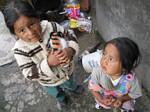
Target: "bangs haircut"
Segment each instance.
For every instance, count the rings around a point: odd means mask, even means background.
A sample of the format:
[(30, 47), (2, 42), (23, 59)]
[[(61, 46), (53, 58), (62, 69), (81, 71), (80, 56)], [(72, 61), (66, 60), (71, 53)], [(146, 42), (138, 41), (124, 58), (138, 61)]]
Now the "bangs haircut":
[(9, 2), (8, 2), (5, 7), (3, 11), (4, 16), (6, 24), (10, 31), (10, 32), (14, 34), (14, 27), (13, 29), (14, 24), (19, 17), (23, 15), (28, 17), (32, 17), (39, 18), (39, 16), (36, 11), (28, 2), (21, 0), (13, 0)]
[(104, 50), (105, 48), (108, 44), (112, 44), (113, 45), (117, 48), (120, 55), (120, 59), (122, 64), (123, 69), (125, 69), (125, 72), (130, 73), (132, 69), (136, 68), (138, 64), (139, 64), (141, 59), (141, 55), (137, 44), (132, 40), (126, 37), (120, 37), (113, 39), (107, 42), (106, 43), (104, 46)]

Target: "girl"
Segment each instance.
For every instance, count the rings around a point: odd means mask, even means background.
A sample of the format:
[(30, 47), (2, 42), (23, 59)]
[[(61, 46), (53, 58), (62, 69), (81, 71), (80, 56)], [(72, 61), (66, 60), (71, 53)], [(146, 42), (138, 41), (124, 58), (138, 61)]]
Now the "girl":
[(123, 37), (121, 38), (116, 38), (107, 42), (104, 47), (103, 51), (101, 53), (102, 56), (100, 60), (100, 66), (96, 68), (94, 68), (91, 75), (91, 79), (89, 81), (89, 89), (91, 90), (92, 94), (95, 98), (96, 102), (97, 102), (95, 106), (98, 108), (102, 107), (106, 109), (112, 108), (116, 108), (120, 110), (125, 110), (125, 112), (130, 112), (134, 111), (134, 99), (138, 98), (138, 97), (142, 96), (141, 89), (141, 88), (135, 74), (132, 70), (139, 64), (140, 60), (140, 52), (138, 47), (137, 44), (128, 38)]
[[(37, 81), (46, 88), (49, 94), (57, 99), (59, 103), (57, 103), (63, 105), (67, 104), (67, 99), (64, 90), (67, 89), (72, 92), (81, 93), (83, 89), (82, 86), (78, 86), (70, 77), (72, 73), (73, 69), (73, 58), (76, 53), (77, 56), (79, 49), (79, 48), (75, 35), (70, 31), (65, 31), (62, 27), (57, 24), (53, 22), (43, 21), (40, 22), (39, 17), (35, 10), (31, 5), (24, 1), (20, 0), (14, 0), (9, 3), (8, 3), (3, 11), (6, 23), (11, 33), (16, 35), (17, 40), (13, 49), (16, 60), (22, 72), (25, 77), (26, 78), (30, 80), (35, 80)], [(60, 38), (63, 35), (68, 47), (65, 47), (64, 49), (60, 48), (62, 47), (58, 37)], [(51, 38), (53, 39), (53, 42), (50, 42)], [(55, 44), (56, 45), (51, 45), (51, 43)], [(64, 66), (64, 65), (68, 65), (69, 66)]]

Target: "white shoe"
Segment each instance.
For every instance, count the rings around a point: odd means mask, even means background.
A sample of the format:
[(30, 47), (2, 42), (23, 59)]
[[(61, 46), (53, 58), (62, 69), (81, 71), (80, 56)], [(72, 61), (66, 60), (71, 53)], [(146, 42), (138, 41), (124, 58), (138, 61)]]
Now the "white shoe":
[(95, 105), (96, 110), (97, 109), (101, 109), (102, 108), (97, 102)]
[(58, 101), (56, 105), (58, 109), (58, 110), (62, 110), (62, 107), (60, 103)]
[(98, 109), (111, 109), (111, 107), (108, 107), (101, 104), (100, 106), (98, 103), (95, 103), (95, 108)]

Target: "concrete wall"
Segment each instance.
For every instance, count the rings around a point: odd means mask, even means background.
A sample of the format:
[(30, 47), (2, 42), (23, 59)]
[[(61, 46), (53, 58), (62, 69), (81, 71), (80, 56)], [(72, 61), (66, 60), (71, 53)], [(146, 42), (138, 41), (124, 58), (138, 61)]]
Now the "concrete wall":
[(11, 35), (7, 27), (6, 26), (2, 12), (0, 10), (0, 66), (2, 66), (11, 62), (14, 61), (13, 52), (12, 54), (11, 50), (15, 43), (15, 39), (14, 35)]
[(104, 39), (105, 40), (107, 41), (113, 38), (120, 36), (127, 36), (135, 41), (139, 45), (141, 52), (143, 58), (141, 63), (139, 67), (138, 67), (136, 71), (138, 76), (141, 80), (144, 87), (150, 92), (150, 68), (149, 70), (150, 64), (150, 18), (150, 1), (148, 0), (96, 0), (96, 15), (98, 26), (98, 30)]

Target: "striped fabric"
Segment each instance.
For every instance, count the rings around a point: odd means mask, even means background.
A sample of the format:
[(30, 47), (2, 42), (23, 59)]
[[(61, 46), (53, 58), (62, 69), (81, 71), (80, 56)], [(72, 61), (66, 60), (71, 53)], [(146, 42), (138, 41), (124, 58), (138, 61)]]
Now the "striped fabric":
[[(34, 80), (38, 81), (39, 83), (45, 86), (56, 86), (61, 84), (65, 81), (68, 80), (68, 76), (72, 74), (73, 68), (73, 63), (72, 61), (68, 67), (69, 68), (57, 67), (49, 67), (47, 60), (48, 53), (52, 46), (50, 44), (50, 34), (54, 32), (54, 28), (53, 28), (52, 24), (55, 24), (56, 26), (57, 32), (62, 32), (63, 35), (64, 33), (64, 37), (68, 44), (68, 47), (72, 47), (75, 50), (76, 54), (77, 55), (79, 51), (79, 47), (77, 42), (76, 37), (72, 31), (66, 31), (60, 26), (56, 23), (53, 22), (51, 23), (47, 21), (42, 21), (41, 24), (42, 30), (42, 34), (43, 36), (39, 42), (33, 43), (29, 43), (22, 40), (21, 39), (17, 40), (13, 49), (16, 60), (23, 74), (27, 79)], [(54, 42), (52, 43), (55, 43), (55, 48), (56, 46), (58, 47), (59, 46), (59, 42), (57, 39), (53, 39)]]

